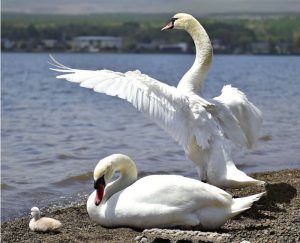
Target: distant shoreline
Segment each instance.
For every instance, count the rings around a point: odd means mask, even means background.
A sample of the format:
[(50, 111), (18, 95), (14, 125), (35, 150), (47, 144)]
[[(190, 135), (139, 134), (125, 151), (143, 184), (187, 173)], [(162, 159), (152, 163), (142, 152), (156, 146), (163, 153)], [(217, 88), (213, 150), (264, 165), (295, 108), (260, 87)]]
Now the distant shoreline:
[[(237, 189), (227, 190), (233, 195), (239, 197), (249, 195), (266, 190), (267, 194), (249, 210), (245, 212), (241, 215), (229, 221), (222, 227), (215, 231), (219, 233), (226, 233), (231, 235), (230, 241), (239, 242), (243, 240), (247, 240), (251, 242), (295, 242), (300, 241), (300, 217), (299, 213), (300, 197), (300, 168), (273, 172), (255, 173), (251, 174), (256, 178), (267, 182), (265, 188), (261, 187), (250, 187), (242, 189)], [(71, 207), (55, 211), (46, 215), (53, 217), (62, 221), (63, 225), (62, 229), (59, 233), (53, 234), (40, 234), (29, 231), (28, 225), (29, 221), (28, 217), (17, 218), (1, 224), (2, 230), (2, 241), (5, 242), (87, 242), (133, 242), (136, 236), (141, 235), (141, 231), (128, 228), (107, 229), (93, 223), (89, 219), (84, 205), (76, 207)]]
[[(100, 51), (107, 52), (134, 52), (193, 53), (194, 47), (189, 35), (181, 31), (172, 31), (168, 33), (160, 31), (162, 27), (172, 14), (145, 15), (141, 14), (111, 14), (89, 15), (62, 15), (14, 14), (4, 13), (2, 17), (2, 37), (1, 41), (2, 51), (83, 51), (96, 52)], [(271, 15), (266, 14), (256, 15), (251, 18), (246, 14), (237, 14), (231, 15), (204, 16), (198, 18), (209, 35), (215, 53), (226, 54), (294, 54), (299, 55), (300, 49), (299, 14), (285, 15), (287, 14)]]
[[(51, 54), (55, 53), (62, 54), (93, 54), (97, 55), (102, 54), (118, 54), (116, 55), (123, 54), (134, 54), (139, 55), (139, 54), (143, 55), (147, 54), (152, 55), (150, 54), (175, 55), (194, 55), (194, 53), (170, 52), (172, 53), (151, 52), (111, 52), (107, 51), (99, 52), (82, 52), (62, 51), (45, 51), (47, 50), (41, 51), (25, 51), (19, 50), (21, 51), (2, 51), (2, 53), (9, 54)], [(232, 53), (214, 53), (214, 56), (284, 56), (300, 56), (300, 53), (282, 54), (271, 53), (267, 54), (244, 53), (240, 53), (236, 54)]]

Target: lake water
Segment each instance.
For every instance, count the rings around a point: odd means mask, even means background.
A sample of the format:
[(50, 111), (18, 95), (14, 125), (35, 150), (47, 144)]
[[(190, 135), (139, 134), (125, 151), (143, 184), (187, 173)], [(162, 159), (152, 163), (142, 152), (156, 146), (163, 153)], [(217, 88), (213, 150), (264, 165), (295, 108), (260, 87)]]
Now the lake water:
[[(162, 173), (179, 174), (191, 177), (197, 177), (191, 162), (187, 161), (181, 147), (154, 123), (137, 111), (127, 102), (78, 87), (78, 85), (55, 79), (55, 72), (48, 69), (49, 54), (13, 54), (3, 53), (2, 58), (2, 152), (1, 176), (2, 209), (1, 220), (6, 220), (28, 213), (32, 206), (57, 208), (84, 202), (87, 195), (93, 191), (92, 172), (99, 159), (114, 153), (123, 153), (131, 157), (137, 164), (140, 176), (147, 174)], [(261, 133), (262, 137), (256, 149), (251, 151), (237, 149), (232, 152), (237, 166), (248, 172), (272, 171), (287, 168), (300, 168), (300, 162), (300, 108), (300, 57), (254, 56), (215, 56), (214, 63), (205, 84), (204, 93), (206, 97), (217, 96), (224, 84), (231, 84), (241, 89), (264, 113), (264, 123)], [(139, 69), (143, 72), (157, 79), (174, 86), (194, 61), (194, 55), (126, 54), (55, 54), (56, 59), (69, 66), (85, 69), (96, 69), (105, 68), (120, 71)]]

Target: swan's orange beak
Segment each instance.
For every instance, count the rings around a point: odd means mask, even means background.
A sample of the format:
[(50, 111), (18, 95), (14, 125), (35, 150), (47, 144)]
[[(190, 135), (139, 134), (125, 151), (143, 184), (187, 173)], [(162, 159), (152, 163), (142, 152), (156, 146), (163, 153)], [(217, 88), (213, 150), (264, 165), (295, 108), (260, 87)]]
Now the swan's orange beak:
[(161, 29), (161, 31), (169, 30), (174, 28), (173, 22), (174, 23), (173, 21), (170, 21), (166, 26)]
[(178, 18), (173, 17), (169, 23), (164, 27), (161, 29), (161, 31), (173, 29), (174, 27), (174, 23)]

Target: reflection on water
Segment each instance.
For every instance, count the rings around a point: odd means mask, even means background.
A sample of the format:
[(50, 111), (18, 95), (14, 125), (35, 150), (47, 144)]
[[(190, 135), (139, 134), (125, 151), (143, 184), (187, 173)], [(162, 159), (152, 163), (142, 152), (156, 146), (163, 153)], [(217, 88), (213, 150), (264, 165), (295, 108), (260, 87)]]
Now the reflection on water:
[[(2, 54), (2, 180), (1, 184), (2, 198), (2, 221), (26, 212), (34, 205), (41, 208), (51, 205), (63, 205), (82, 202), (93, 189), (92, 172), (97, 162), (102, 158), (113, 153), (124, 153), (136, 161), (140, 176), (155, 173), (180, 174), (191, 177), (196, 177), (196, 173), (191, 163), (187, 161), (181, 147), (176, 144), (167, 134), (124, 101), (80, 88), (75, 84), (55, 79), (55, 73), (49, 70), (48, 54)], [(204, 93), (206, 97), (217, 96), (224, 84), (231, 84), (243, 90), (254, 103), (264, 112), (264, 124), (260, 140), (256, 149), (252, 151), (236, 149), (232, 153), (237, 165), (247, 172), (275, 170), (300, 167), (299, 156), (300, 146), (299, 133), (299, 91), (300, 57), (216, 56), (213, 65), (205, 84)], [(152, 54), (148, 55), (120, 54), (56, 54), (55, 57), (63, 63), (73, 67), (85, 69), (94, 69), (105, 68), (120, 71), (139, 69), (153, 77), (172, 85), (176, 85), (178, 81), (193, 62), (194, 55), (166, 55)]]

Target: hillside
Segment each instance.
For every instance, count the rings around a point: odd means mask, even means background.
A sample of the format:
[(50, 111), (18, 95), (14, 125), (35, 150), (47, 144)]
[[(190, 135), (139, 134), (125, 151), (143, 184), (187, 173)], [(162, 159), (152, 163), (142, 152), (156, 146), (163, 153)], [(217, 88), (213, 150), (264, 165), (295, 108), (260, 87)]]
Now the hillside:
[[(136, 51), (138, 43), (150, 43), (156, 41), (170, 43), (186, 42), (189, 46), (189, 51), (192, 51), (193, 47), (190, 37), (186, 33), (179, 31), (172, 31), (167, 34), (160, 31), (161, 27), (167, 22), (171, 14), (112, 14), (90, 15), (38, 15), (12, 14), (4, 13), (2, 16), (2, 39), (17, 42), (23, 41), (23, 45), (13, 48), (8, 48), (2, 44), (3, 50), (9, 50), (22, 49), (30, 51), (26, 44), (29, 40), (33, 46), (38, 44), (47, 39), (57, 40), (61, 45), (53, 48), (64, 50), (68, 48), (67, 43), (77, 36), (113, 36), (122, 37), (123, 41), (122, 51)], [(254, 15), (244, 14), (239, 16), (229, 15), (221, 15), (198, 18), (209, 34), (213, 42), (217, 43), (220, 48), (219, 52), (228, 53), (249, 53), (255, 46), (259, 51), (258, 47), (265, 48), (265, 53), (282, 53), (287, 54), (300, 53), (300, 14), (286, 15)]]

